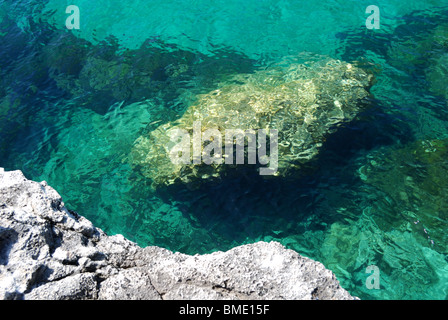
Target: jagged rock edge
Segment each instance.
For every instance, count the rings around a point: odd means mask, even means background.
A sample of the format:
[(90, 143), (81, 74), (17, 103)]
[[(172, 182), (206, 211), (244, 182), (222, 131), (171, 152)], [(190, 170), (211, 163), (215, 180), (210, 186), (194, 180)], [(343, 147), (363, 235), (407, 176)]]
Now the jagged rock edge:
[[(192, 256), (173, 252), (154, 246), (143, 248), (119, 235), (108, 236), (80, 214), (66, 209), (59, 194), (45, 182), (39, 183), (27, 180), (20, 171), (6, 172), (0, 167), (0, 299), (35, 299), (39, 300), (80, 299), (159, 299), (163, 300), (180, 299), (204, 300), (227, 299), (342, 299), (357, 299), (341, 287), (334, 274), (319, 262), (306, 258), (276, 242), (260, 242), (239, 246), (224, 252)], [(10, 239), (15, 231), (16, 239)]]

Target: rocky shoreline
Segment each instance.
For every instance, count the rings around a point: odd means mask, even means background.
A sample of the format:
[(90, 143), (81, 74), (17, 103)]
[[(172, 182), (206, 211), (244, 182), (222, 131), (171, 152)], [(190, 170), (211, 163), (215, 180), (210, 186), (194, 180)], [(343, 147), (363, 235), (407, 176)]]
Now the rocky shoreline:
[(20, 171), (6, 171), (0, 167), (0, 299), (54, 300), (69, 299), (73, 300), (88, 299), (110, 300), (115, 299), (140, 299), (163, 300), (186, 299), (199, 300), (236, 299), (286, 299), (290, 300), (329, 299), (343, 300), (356, 299), (340, 286), (334, 274), (320, 263), (300, 255), (276, 242), (261, 242), (237, 247), (225, 252), (191, 256), (173, 252), (154, 246), (143, 248), (119, 235), (108, 236), (85, 218), (66, 208), (60, 195), (44, 181), (40, 183), (28, 180)]

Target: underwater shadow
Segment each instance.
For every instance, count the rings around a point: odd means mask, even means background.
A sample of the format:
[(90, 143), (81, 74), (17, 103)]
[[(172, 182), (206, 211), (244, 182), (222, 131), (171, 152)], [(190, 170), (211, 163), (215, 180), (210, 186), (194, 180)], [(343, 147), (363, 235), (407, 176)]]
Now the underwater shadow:
[(237, 244), (249, 243), (259, 240), (274, 239), (281, 240), (293, 234), (304, 234), (308, 231), (325, 231), (331, 224), (344, 218), (344, 216), (335, 212), (336, 204), (354, 201), (349, 193), (362, 183), (357, 172), (360, 158), (373, 149), (394, 144), (398, 140), (402, 142), (413, 141), (413, 136), (409, 125), (405, 125), (394, 116), (385, 112), (380, 102), (375, 100), (371, 107), (357, 116), (356, 120), (339, 127), (333, 134), (329, 135), (316, 158), (303, 167), (299, 177), (292, 179), (260, 176), (255, 170), (242, 171), (240, 175), (223, 178), (219, 183), (203, 182), (198, 189), (190, 190), (184, 185), (173, 186), (157, 191), (158, 196), (168, 202), (181, 203), (183, 215), (197, 226), (215, 234), (220, 243), (208, 244), (209, 249), (226, 250)]

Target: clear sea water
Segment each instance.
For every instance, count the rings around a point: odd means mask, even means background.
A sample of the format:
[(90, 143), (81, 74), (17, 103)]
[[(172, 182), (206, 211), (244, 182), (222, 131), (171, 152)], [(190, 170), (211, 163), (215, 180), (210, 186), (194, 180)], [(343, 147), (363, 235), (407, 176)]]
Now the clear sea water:
[[(106, 0), (40, 0), (14, 1), (0, 0), (0, 166), (10, 170), (21, 169), (29, 179), (47, 182), (61, 194), (67, 207), (85, 216), (109, 234), (121, 234), (143, 246), (155, 245), (190, 254), (207, 253), (258, 241), (279, 241), (287, 247), (318, 261), (334, 272), (344, 288), (362, 299), (448, 299), (448, 198), (448, 103), (448, 0), (377, 1), (255, 0), (144, 0), (128, 1)], [(256, 177), (227, 180), (217, 186), (205, 184), (198, 191), (185, 188), (154, 192), (147, 181), (126, 160), (135, 140), (160, 124), (180, 117), (197, 94), (211, 91), (232, 74), (246, 73), (304, 52), (375, 66), (376, 82), (371, 89), (373, 97), (370, 108), (328, 138), (308, 173), (296, 181), (262, 180)], [(380, 10), (380, 30), (370, 30), (365, 27), (367, 5), (376, 4)], [(66, 30), (66, 7), (73, 4), (80, 8), (80, 30)], [(368, 265), (376, 265), (380, 271), (380, 289), (369, 289), (366, 285)]]

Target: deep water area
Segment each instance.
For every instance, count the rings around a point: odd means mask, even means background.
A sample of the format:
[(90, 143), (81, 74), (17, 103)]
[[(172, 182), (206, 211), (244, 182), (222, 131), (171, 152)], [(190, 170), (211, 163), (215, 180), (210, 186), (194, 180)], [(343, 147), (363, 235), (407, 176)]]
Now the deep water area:
[[(194, 1), (154, 0), (150, 1), (80, 0), (16, 1), (0, 0), (0, 166), (8, 170), (22, 170), (28, 179), (47, 182), (61, 194), (67, 207), (83, 215), (108, 234), (121, 234), (142, 246), (154, 245), (189, 254), (202, 254), (259, 241), (277, 241), (303, 255), (321, 262), (336, 275), (343, 288), (362, 299), (448, 299), (448, 3), (444, 1), (375, 1), (381, 11), (380, 29), (369, 29), (365, 26), (367, 1), (273, 1)], [(195, 189), (179, 186), (154, 190), (149, 179), (128, 160), (137, 139), (161, 125), (180, 118), (199, 96), (217, 89), (238, 74), (253, 74), (290, 56), (325, 56), (364, 67), (376, 76), (370, 90), (369, 104), (352, 121), (342, 124), (323, 141), (318, 153), (295, 179), (264, 178), (256, 173), (233, 176), (218, 183), (209, 183), (206, 179)], [(66, 29), (67, 6), (72, 4), (80, 7), (80, 30)], [(367, 266), (376, 265), (380, 273), (380, 289), (369, 289)]]

